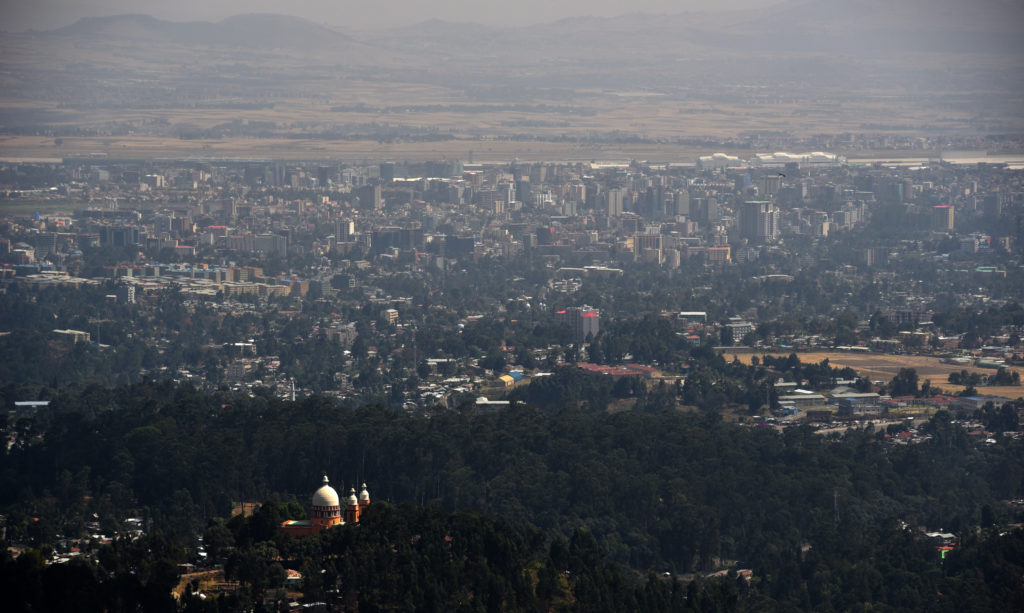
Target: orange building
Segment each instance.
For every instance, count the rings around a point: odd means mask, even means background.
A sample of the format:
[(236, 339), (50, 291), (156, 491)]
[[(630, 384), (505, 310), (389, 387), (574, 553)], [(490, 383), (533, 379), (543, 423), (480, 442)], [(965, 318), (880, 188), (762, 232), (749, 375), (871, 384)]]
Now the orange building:
[(328, 477), (324, 475), (321, 487), (312, 495), (310, 519), (304, 520), (287, 520), (282, 523), (282, 528), (288, 536), (310, 536), (337, 525), (343, 525), (347, 523), (358, 523), (363, 510), (370, 504), (370, 497), (365, 482), (358, 496), (353, 488), (343, 511), (339, 496), (335, 489), (329, 485)]
[(706, 252), (707, 264), (729, 264), (731, 261), (730, 247), (726, 246), (722, 246), (720, 247), (707, 247)]

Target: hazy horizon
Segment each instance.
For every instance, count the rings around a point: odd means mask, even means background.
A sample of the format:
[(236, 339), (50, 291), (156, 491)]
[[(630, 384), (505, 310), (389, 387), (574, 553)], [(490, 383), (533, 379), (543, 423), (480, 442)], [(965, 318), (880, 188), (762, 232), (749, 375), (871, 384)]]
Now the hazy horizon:
[(566, 0), (556, 3), (543, 0), (522, 0), (516, 4), (467, 0), (444, 0), (440, 2), (426, 3), (409, 0), (392, 0), (384, 13), (380, 4), (362, 0), (297, 0), (287, 3), (271, 0), (181, 0), (173, 5), (155, 0), (0, 0), (0, 14), (6, 31), (47, 30), (69, 25), (83, 18), (131, 14), (143, 14), (170, 21), (215, 21), (239, 14), (272, 13), (301, 17), (319, 24), (338, 27), (362, 27), (377, 28), (410, 24), (432, 19), (496, 26), (524, 26), (555, 21), (572, 16), (610, 17), (638, 13), (681, 13), (691, 11), (714, 12), (734, 9), (755, 8), (785, 3), (793, 0), (723, 0), (713, 5), (693, 0)]

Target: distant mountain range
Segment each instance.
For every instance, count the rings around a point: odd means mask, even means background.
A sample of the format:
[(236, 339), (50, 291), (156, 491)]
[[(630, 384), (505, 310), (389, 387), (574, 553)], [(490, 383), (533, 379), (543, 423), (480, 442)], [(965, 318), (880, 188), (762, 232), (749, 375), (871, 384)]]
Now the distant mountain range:
[[(316, 73), (317, 87), (344, 74), (375, 82), (430, 84), (485, 102), (525, 96), (538, 89), (564, 100), (570, 91), (673, 89), (696, 92), (711, 87), (779, 87), (793, 91), (914, 92), (916, 96), (945, 90), (986, 97), (1005, 105), (1024, 96), (1024, 1), (1014, 0), (793, 0), (767, 9), (660, 14), (633, 14), (612, 18), (582, 16), (529, 27), (500, 27), (435, 20), (383, 29), (342, 30), (297, 17), (271, 14), (240, 15), (215, 22), (171, 22), (140, 14), (87, 18), (57, 30), (0, 35), (0, 65), (18, 74), (22, 88), (50, 70), (60, 75), (72, 64), (104, 71), (116, 84), (132, 68), (136, 84), (176, 71), (194, 89), (198, 66), (217, 76), (207, 83), (212, 91), (222, 91), (229, 77), (238, 79), (236, 95), (251, 95), (252, 79), (261, 78), (264, 88), (281, 87), (283, 80)], [(44, 90), (56, 87), (44, 78), (36, 86)], [(68, 75), (73, 79), (85, 73), (76, 68)]]
[[(656, 53), (675, 52), (694, 47), (748, 52), (775, 52), (869, 54), (900, 52), (967, 52), (1024, 54), (1024, 3), (1012, 0), (900, 0), (801, 0), (766, 9), (737, 11), (669, 14), (635, 14), (612, 18), (578, 17), (527, 28), (486, 29), (494, 38), (491, 46), (548, 47), (559, 45), (620, 53), (639, 48)], [(428, 28), (413, 25), (402, 30), (410, 39), (447, 37), (452, 45), (471, 34), (473, 26), (435, 23)]]
[(769, 9), (660, 15), (635, 14), (612, 18), (578, 17), (535, 26), (505, 28), (434, 20), (400, 28), (347, 33), (297, 17), (268, 14), (239, 15), (217, 22), (170, 22), (143, 15), (125, 15), (85, 18), (69, 26), (39, 34), (74, 38), (142, 41), (211, 46), (249, 47), (311, 52), (335, 51), (360, 42), (413, 53), (470, 56), (484, 53), (501, 56), (610, 57), (636, 55), (671, 55), (698, 49), (761, 53), (807, 53), (878, 54), (912, 52), (962, 52), (1024, 55), (1024, 3), (1014, 0), (798, 0)]
[(122, 39), (143, 42), (172, 43), (194, 45), (271, 48), (318, 51), (346, 46), (354, 42), (350, 36), (298, 17), (272, 14), (251, 14), (234, 16), (218, 22), (171, 22), (144, 15), (128, 14), (108, 17), (96, 17), (84, 18), (69, 26), (41, 33), (42, 36), (93, 39)]
[[(744, 134), (749, 131), (887, 131), (940, 133), (948, 129), (1017, 134), (1024, 123), (1024, 0), (781, 0), (772, 8), (668, 14), (632, 14), (611, 18), (580, 16), (527, 27), (504, 27), (433, 20), (412, 25), (362, 29), (333, 27), (294, 16), (249, 13), (214, 22), (172, 22), (140, 14), (87, 18), (57, 30), (0, 34), (0, 80), (7, 106), (0, 124), (35, 134), (79, 124), (100, 133), (137, 129), (154, 133), (194, 134), (196, 125), (224, 135), (237, 129), (222, 122), (234, 116), (202, 110), (264, 109), (257, 121), (273, 121), (291, 134), (361, 134), (397, 126), (411, 135), (455, 126), (475, 135), (565, 135), (614, 140), (661, 133)], [(132, 124), (110, 110), (135, 109), (170, 123), (169, 109), (184, 110), (174, 129)], [(582, 114), (544, 117), (538, 113), (558, 107)], [(489, 109), (509, 104), (532, 113)], [(294, 118), (276, 108), (302, 111)], [(28, 108), (24, 101), (40, 101), (38, 108)], [(657, 103), (642, 97), (663, 96)]]

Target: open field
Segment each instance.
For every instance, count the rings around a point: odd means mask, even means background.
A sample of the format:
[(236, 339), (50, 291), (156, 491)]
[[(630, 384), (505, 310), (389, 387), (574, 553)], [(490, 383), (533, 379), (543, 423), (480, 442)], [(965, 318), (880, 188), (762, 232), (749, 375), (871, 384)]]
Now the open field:
[[(136, 136), (98, 137), (64, 137), (59, 148), (50, 137), (0, 135), (0, 162), (34, 162), (59, 163), (62, 158), (98, 154), (111, 158), (242, 158), (292, 160), (337, 160), (349, 162), (395, 160), (412, 162), (445, 159), (470, 160), (470, 151), (474, 162), (504, 162), (516, 159), (526, 162), (627, 162), (634, 160), (653, 162), (695, 163), (698, 157), (718, 151), (736, 155), (749, 155), (752, 150), (726, 147), (679, 145), (660, 143), (588, 143), (461, 139), (431, 142), (402, 142), (384, 143), (368, 140), (325, 140), (278, 138), (230, 138), (186, 140), (170, 137)], [(938, 158), (938, 152), (917, 151), (858, 151), (857, 156), (895, 160), (903, 158)]]
[[(919, 381), (929, 380), (934, 387), (941, 388), (944, 392), (952, 394), (962, 391), (965, 387), (948, 383), (948, 374), (965, 370), (992, 375), (994, 370), (942, 363), (939, 358), (927, 356), (894, 355), (817, 351), (797, 354), (802, 363), (817, 363), (827, 358), (833, 367), (849, 367), (857, 370), (860, 375), (871, 380), (882, 380), (888, 382), (897, 374), (900, 368), (914, 368), (918, 374)], [(980, 394), (1014, 399), (1024, 396), (1024, 387), (1002, 386), (984, 387), (977, 388)], [(758, 354), (737, 355), (742, 362), (749, 364), (751, 357)], [(1015, 371), (1024, 376), (1024, 368), (1016, 367), (1009, 367), (1010, 371)], [(769, 355), (785, 357), (789, 353), (773, 353)], [(727, 350), (724, 354), (727, 360), (731, 360), (732, 356)]]
[(660, 144), (596, 144), (578, 145), (573, 143), (494, 140), (452, 140), (432, 142), (406, 142), (384, 143), (366, 140), (316, 140), (277, 138), (236, 138), (183, 140), (169, 137), (128, 136), (124, 137), (65, 137), (60, 147), (55, 146), (54, 139), (45, 137), (0, 135), (0, 160), (44, 159), (57, 160), (63, 157), (101, 154), (113, 158), (249, 158), (299, 160), (334, 159), (349, 161), (392, 159), (406, 161), (449, 159), (468, 160), (470, 151), (475, 162), (508, 161), (517, 158), (523, 161), (542, 161), (639, 160), (695, 162), (698, 156), (709, 154), (709, 148)]
[(31, 215), (37, 211), (44, 214), (56, 214), (63, 213), (72, 214), (76, 211), (86, 209), (88, 204), (84, 202), (72, 202), (64, 199), (46, 200), (33, 200), (0, 201), (0, 216), (22, 216)]

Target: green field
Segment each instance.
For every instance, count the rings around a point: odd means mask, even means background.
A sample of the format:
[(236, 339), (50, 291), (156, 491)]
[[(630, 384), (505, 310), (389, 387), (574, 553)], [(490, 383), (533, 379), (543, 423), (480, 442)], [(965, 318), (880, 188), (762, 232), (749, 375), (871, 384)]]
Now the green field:
[(31, 199), (20, 199), (18, 200), (0, 200), (0, 216), (24, 216), (33, 214), (38, 211), (42, 214), (72, 213), (87, 208), (86, 203), (64, 199), (45, 200)]

